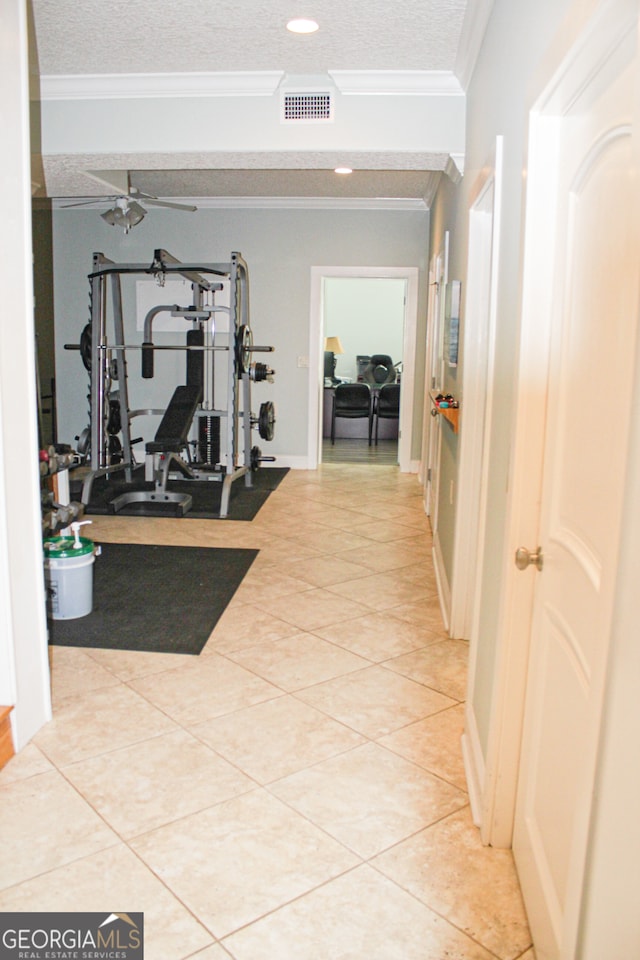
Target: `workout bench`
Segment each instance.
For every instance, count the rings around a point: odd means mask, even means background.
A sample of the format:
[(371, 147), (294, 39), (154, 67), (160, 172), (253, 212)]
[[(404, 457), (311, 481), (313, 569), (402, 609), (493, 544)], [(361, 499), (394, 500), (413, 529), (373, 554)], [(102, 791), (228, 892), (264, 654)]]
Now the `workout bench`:
[(184, 476), (194, 479), (195, 475), (181, 455), (182, 451), (188, 448), (188, 434), (202, 396), (202, 389), (200, 385), (183, 385), (176, 388), (156, 432), (154, 439), (146, 444), (146, 462), (145, 479), (154, 481), (154, 489), (124, 492), (110, 502), (110, 511), (115, 512), (132, 503), (143, 502), (174, 503), (182, 516), (188, 511), (192, 504), (192, 498), (190, 494), (167, 492), (166, 488), (171, 465), (175, 463)]

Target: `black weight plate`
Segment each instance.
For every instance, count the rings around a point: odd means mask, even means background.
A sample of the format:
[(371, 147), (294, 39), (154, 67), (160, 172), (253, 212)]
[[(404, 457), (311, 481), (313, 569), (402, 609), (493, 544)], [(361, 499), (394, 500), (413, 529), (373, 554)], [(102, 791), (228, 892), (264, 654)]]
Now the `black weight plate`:
[(122, 427), (121, 420), (120, 401), (116, 399), (110, 400), (109, 413), (106, 430), (109, 435), (114, 435), (120, 433)]
[(259, 413), (258, 428), (260, 437), (267, 441), (273, 441), (275, 424), (275, 409), (272, 401), (266, 401), (261, 404)]
[(80, 352), (83, 363), (87, 371), (91, 371), (92, 361), (92, 330), (91, 323), (87, 323), (83, 329), (80, 339)]
[(255, 472), (259, 469), (262, 456), (262, 450), (257, 446), (252, 446), (250, 454), (250, 464), (251, 470)]
[(114, 435), (109, 437), (108, 441), (109, 459), (109, 464), (114, 465), (123, 461), (123, 455), (122, 444), (117, 436)]

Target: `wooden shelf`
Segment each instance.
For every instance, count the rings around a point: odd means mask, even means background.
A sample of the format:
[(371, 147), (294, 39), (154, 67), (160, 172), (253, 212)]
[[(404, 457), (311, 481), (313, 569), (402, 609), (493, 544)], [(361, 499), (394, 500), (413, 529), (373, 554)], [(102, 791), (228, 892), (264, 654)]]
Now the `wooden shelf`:
[(12, 707), (8, 706), (0, 706), (0, 770), (14, 754), (14, 750), (9, 717)]
[(435, 399), (437, 395), (436, 391), (430, 391), (431, 407), (449, 423), (454, 433), (458, 433), (459, 425), (459, 408), (454, 408), (448, 407), (442, 408), (437, 404)]

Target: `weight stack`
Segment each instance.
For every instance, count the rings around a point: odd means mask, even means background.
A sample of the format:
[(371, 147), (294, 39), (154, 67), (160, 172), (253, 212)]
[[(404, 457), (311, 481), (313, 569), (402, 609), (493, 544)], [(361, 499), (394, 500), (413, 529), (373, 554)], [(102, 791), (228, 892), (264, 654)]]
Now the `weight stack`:
[[(202, 389), (204, 382), (204, 350), (187, 350), (186, 377), (186, 384), (190, 386), (200, 386)], [(204, 343), (204, 331), (199, 329), (194, 329), (187, 332), (186, 341), (188, 347), (193, 346), (203, 347)]]
[(199, 419), (199, 444), (200, 462), (208, 466), (217, 466), (220, 461), (220, 418), (212, 416), (201, 416)]

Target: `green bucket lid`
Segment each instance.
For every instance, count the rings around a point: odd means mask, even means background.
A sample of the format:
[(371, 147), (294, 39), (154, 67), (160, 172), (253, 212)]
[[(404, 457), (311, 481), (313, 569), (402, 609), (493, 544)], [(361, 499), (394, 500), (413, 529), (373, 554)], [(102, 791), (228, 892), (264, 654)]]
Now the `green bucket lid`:
[(45, 555), (52, 559), (62, 559), (78, 557), (88, 555), (94, 553), (95, 545), (92, 540), (85, 538), (79, 538), (80, 546), (75, 548), (75, 537), (52, 537), (44, 539), (44, 545)]

